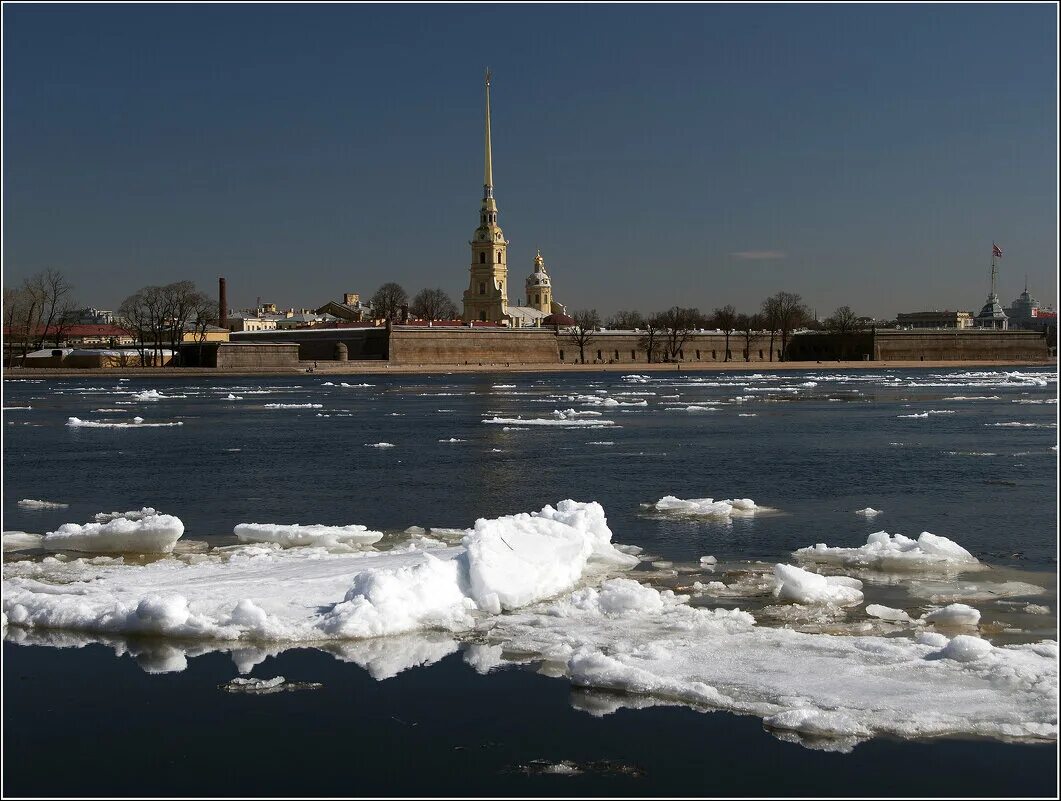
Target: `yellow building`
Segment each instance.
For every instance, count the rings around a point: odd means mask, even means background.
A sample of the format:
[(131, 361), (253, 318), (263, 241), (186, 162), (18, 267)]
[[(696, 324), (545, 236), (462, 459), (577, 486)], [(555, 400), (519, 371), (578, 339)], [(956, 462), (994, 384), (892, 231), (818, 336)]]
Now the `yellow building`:
[(230, 329), (214, 326), (207, 326), (205, 332), (201, 329), (195, 330), (186, 330), (182, 336), (182, 342), (195, 344), (209, 342), (225, 342), (229, 341)]

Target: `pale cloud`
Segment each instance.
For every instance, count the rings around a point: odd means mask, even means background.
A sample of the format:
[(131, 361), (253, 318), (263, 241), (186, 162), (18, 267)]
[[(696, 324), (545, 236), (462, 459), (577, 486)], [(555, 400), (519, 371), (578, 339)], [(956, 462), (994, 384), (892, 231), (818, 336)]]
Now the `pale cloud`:
[(729, 254), (732, 257), (741, 260), (779, 260), (787, 257), (786, 252), (775, 250), (754, 250), (752, 251), (742, 251)]

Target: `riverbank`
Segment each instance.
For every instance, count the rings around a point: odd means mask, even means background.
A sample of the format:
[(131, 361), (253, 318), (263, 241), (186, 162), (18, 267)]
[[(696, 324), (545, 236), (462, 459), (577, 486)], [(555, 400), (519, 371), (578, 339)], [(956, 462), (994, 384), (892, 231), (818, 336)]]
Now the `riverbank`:
[(712, 362), (617, 364), (410, 364), (394, 365), (383, 361), (360, 362), (300, 362), (298, 367), (269, 369), (162, 368), (86, 368), (82, 369), (44, 368), (35, 369), (17, 368), (5, 369), (2, 376), (5, 380), (83, 377), (163, 377), (168, 378), (218, 376), (275, 376), (315, 374), (342, 375), (493, 373), (629, 373), (662, 372), (701, 373), (749, 371), (762, 372), (801, 370), (851, 370), (872, 371), (921, 368), (943, 369), (972, 368), (1057, 367), (1057, 361), (998, 360), (912, 361), (872, 361)]

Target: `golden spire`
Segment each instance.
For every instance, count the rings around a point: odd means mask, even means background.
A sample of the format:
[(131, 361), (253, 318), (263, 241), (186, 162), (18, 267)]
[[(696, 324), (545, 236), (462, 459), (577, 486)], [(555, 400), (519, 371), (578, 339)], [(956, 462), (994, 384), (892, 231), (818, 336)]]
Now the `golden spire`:
[(492, 159), (491, 136), (490, 113), (490, 95), (489, 91), (491, 78), (491, 71), (487, 69), (485, 75), (486, 106), (485, 123), (485, 149), (484, 172), (484, 181), (485, 197), (492, 197)]

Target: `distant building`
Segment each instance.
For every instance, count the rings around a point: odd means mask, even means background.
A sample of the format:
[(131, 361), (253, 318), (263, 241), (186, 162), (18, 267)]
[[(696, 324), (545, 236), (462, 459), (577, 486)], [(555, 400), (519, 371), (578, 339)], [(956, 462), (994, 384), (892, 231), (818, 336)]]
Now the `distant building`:
[(1027, 329), (1040, 330), (1055, 326), (1057, 321), (1057, 313), (1052, 308), (1042, 309), (1039, 301), (1030, 295), (1026, 282), (1025, 289), (1012, 303), (1010, 307), (1004, 310), (1010, 321), (1012, 327)]
[(316, 314), (325, 314), (347, 322), (363, 322), (372, 319), (372, 309), (370, 304), (361, 302), (359, 293), (344, 293), (342, 302), (330, 301), (316, 310)]
[(898, 313), (896, 320), (897, 326), (903, 328), (917, 328), (932, 329), (947, 328), (958, 329), (971, 328), (973, 324), (973, 316), (971, 312), (963, 311), (936, 310), (908, 313)]
[(228, 315), (228, 329), (233, 332), (242, 331), (260, 331), (277, 330), (277, 316), (257, 313), (240, 312)]

